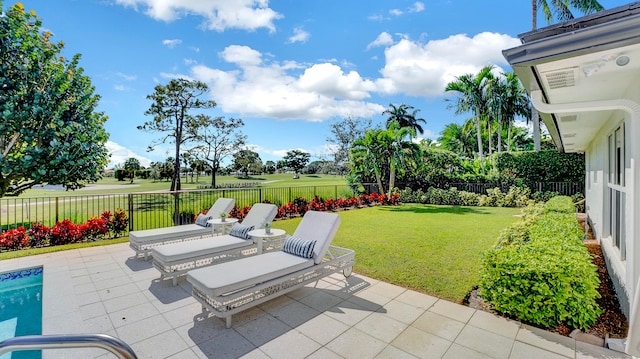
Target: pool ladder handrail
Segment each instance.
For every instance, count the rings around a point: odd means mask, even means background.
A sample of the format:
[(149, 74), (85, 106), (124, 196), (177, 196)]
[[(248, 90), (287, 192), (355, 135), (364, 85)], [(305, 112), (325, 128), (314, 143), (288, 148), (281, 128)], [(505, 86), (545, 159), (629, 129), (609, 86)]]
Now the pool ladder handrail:
[(10, 352), (17, 351), (51, 349), (74, 348), (99, 348), (107, 350), (114, 354), (120, 359), (137, 359), (137, 356), (130, 346), (123, 341), (115, 337), (103, 334), (69, 334), (67, 335), (33, 335), (10, 338), (0, 342), (0, 355)]

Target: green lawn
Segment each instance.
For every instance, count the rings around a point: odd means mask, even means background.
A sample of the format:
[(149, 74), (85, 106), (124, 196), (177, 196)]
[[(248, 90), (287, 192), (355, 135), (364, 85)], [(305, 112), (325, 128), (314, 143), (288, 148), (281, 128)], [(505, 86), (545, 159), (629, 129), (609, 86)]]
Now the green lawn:
[[(484, 251), (495, 244), (500, 231), (516, 221), (520, 210), (509, 208), (465, 207), (407, 204), (400, 206), (383, 206), (338, 212), (343, 221), (332, 244), (356, 250), (355, 272), (381, 280), (461, 303), (465, 296), (477, 283), (481, 256)], [(296, 219), (275, 222), (273, 227), (283, 229), (292, 234), (300, 219)]]

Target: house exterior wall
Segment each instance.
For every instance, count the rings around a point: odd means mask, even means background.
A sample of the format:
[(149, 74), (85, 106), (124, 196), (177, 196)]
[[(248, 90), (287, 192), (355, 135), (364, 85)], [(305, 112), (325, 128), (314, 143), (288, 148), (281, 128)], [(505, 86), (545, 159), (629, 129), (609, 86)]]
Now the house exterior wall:
[[(639, 214), (640, 202), (636, 193), (640, 187), (640, 177), (637, 173), (636, 164), (636, 159), (640, 158), (640, 147), (636, 139), (640, 138), (640, 127), (637, 123), (640, 118), (634, 118), (633, 114), (622, 111), (616, 111), (606, 121), (590, 144), (585, 154), (586, 177), (585, 181), (586, 201), (586, 210), (593, 230), (596, 237), (600, 242), (610, 275), (614, 284), (622, 310), (629, 318), (630, 312), (630, 306), (636, 293), (636, 286), (640, 277), (640, 228)], [(624, 201), (624, 212), (622, 226), (626, 256), (622, 253), (619, 247), (614, 244), (609, 225), (612, 211), (610, 196), (610, 171), (609, 136), (622, 125), (624, 126), (624, 186), (614, 187), (623, 193)]]

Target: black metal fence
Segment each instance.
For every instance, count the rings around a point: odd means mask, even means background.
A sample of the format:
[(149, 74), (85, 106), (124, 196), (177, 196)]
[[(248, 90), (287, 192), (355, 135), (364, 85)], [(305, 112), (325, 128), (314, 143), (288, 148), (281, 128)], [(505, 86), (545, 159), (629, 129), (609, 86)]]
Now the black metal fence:
[[(51, 226), (64, 219), (69, 219), (75, 223), (82, 223), (93, 217), (100, 217), (105, 210), (112, 213), (119, 209), (124, 209), (129, 218), (129, 230), (137, 230), (170, 226), (177, 224), (191, 223), (199, 212), (209, 209), (216, 199), (223, 197), (235, 199), (236, 206), (240, 208), (267, 201), (280, 206), (300, 197), (309, 200), (316, 196), (326, 199), (348, 198), (356, 194), (346, 185), (305, 186), (300, 187), (234, 188), (197, 190), (170, 192), (143, 192), (123, 194), (88, 195), (26, 198), (16, 197), (0, 199), (0, 230), (23, 226), (27, 227), (36, 222)], [(579, 192), (584, 193), (584, 183), (575, 183), (558, 182), (554, 183), (538, 183), (531, 191), (553, 191), (565, 195), (572, 195)], [(508, 191), (508, 186), (492, 183), (456, 183), (450, 185), (460, 190), (486, 194), (487, 189), (498, 187), (504, 192)], [(364, 184), (364, 193), (378, 192), (376, 184)]]
[[(561, 195), (565, 195), (570, 196), (579, 193), (585, 194), (585, 188), (584, 183), (578, 182), (538, 182), (530, 186), (531, 192), (556, 192)], [(449, 187), (456, 187), (458, 190), (472, 192), (482, 194), (486, 194), (488, 189), (499, 187), (502, 192), (508, 192), (511, 185), (500, 183), (451, 183)]]
[(240, 208), (267, 201), (280, 206), (300, 197), (309, 200), (316, 196), (326, 199), (348, 198), (354, 195), (350, 187), (346, 185), (288, 187), (207, 189), (170, 192), (143, 192), (124, 194), (90, 195), (24, 198), (18, 197), (0, 199), (0, 229), (4, 230), (21, 226), (27, 227), (36, 222), (51, 226), (64, 219), (69, 219), (75, 223), (82, 223), (93, 217), (100, 217), (105, 210), (112, 213), (119, 209), (124, 209), (129, 218), (129, 230), (135, 230), (164, 227), (176, 224), (191, 223), (199, 212), (209, 209), (216, 199), (223, 197), (235, 199), (236, 206)]

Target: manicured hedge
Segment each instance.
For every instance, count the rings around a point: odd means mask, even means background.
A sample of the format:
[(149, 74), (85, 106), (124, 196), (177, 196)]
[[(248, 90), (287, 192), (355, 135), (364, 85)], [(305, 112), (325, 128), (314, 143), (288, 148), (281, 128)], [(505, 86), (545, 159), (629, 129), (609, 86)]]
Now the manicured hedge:
[(547, 213), (553, 212), (560, 213), (576, 213), (576, 208), (571, 197), (565, 196), (557, 196), (550, 199), (545, 205), (544, 212)]
[(583, 182), (585, 177), (585, 162), (583, 154), (571, 153), (563, 153), (553, 150), (546, 151), (503, 152), (495, 155), (494, 159), (496, 168), (500, 176), (508, 175), (520, 180), (527, 186), (530, 186), (537, 182)]
[[(596, 267), (582, 241), (582, 232), (574, 213), (560, 213), (544, 209), (542, 215), (539, 208), (531, 212), (530, 217), (525, 215), (520, 223), (507, 229), (503, 234), (498, 245), (484, 254), (480, 274), (480, 295), (495, 310), (508, 316), (536, 325), (549, 328), (554, 328), (561, 324), (574, 328), (586, 329), (592, 326), (602, 311), (597, 304), (599, 281)], [(567, 202), (563, 199), (554, 202)], [(556, 208), (556, 204), (552, 203), (551, 207)]]

